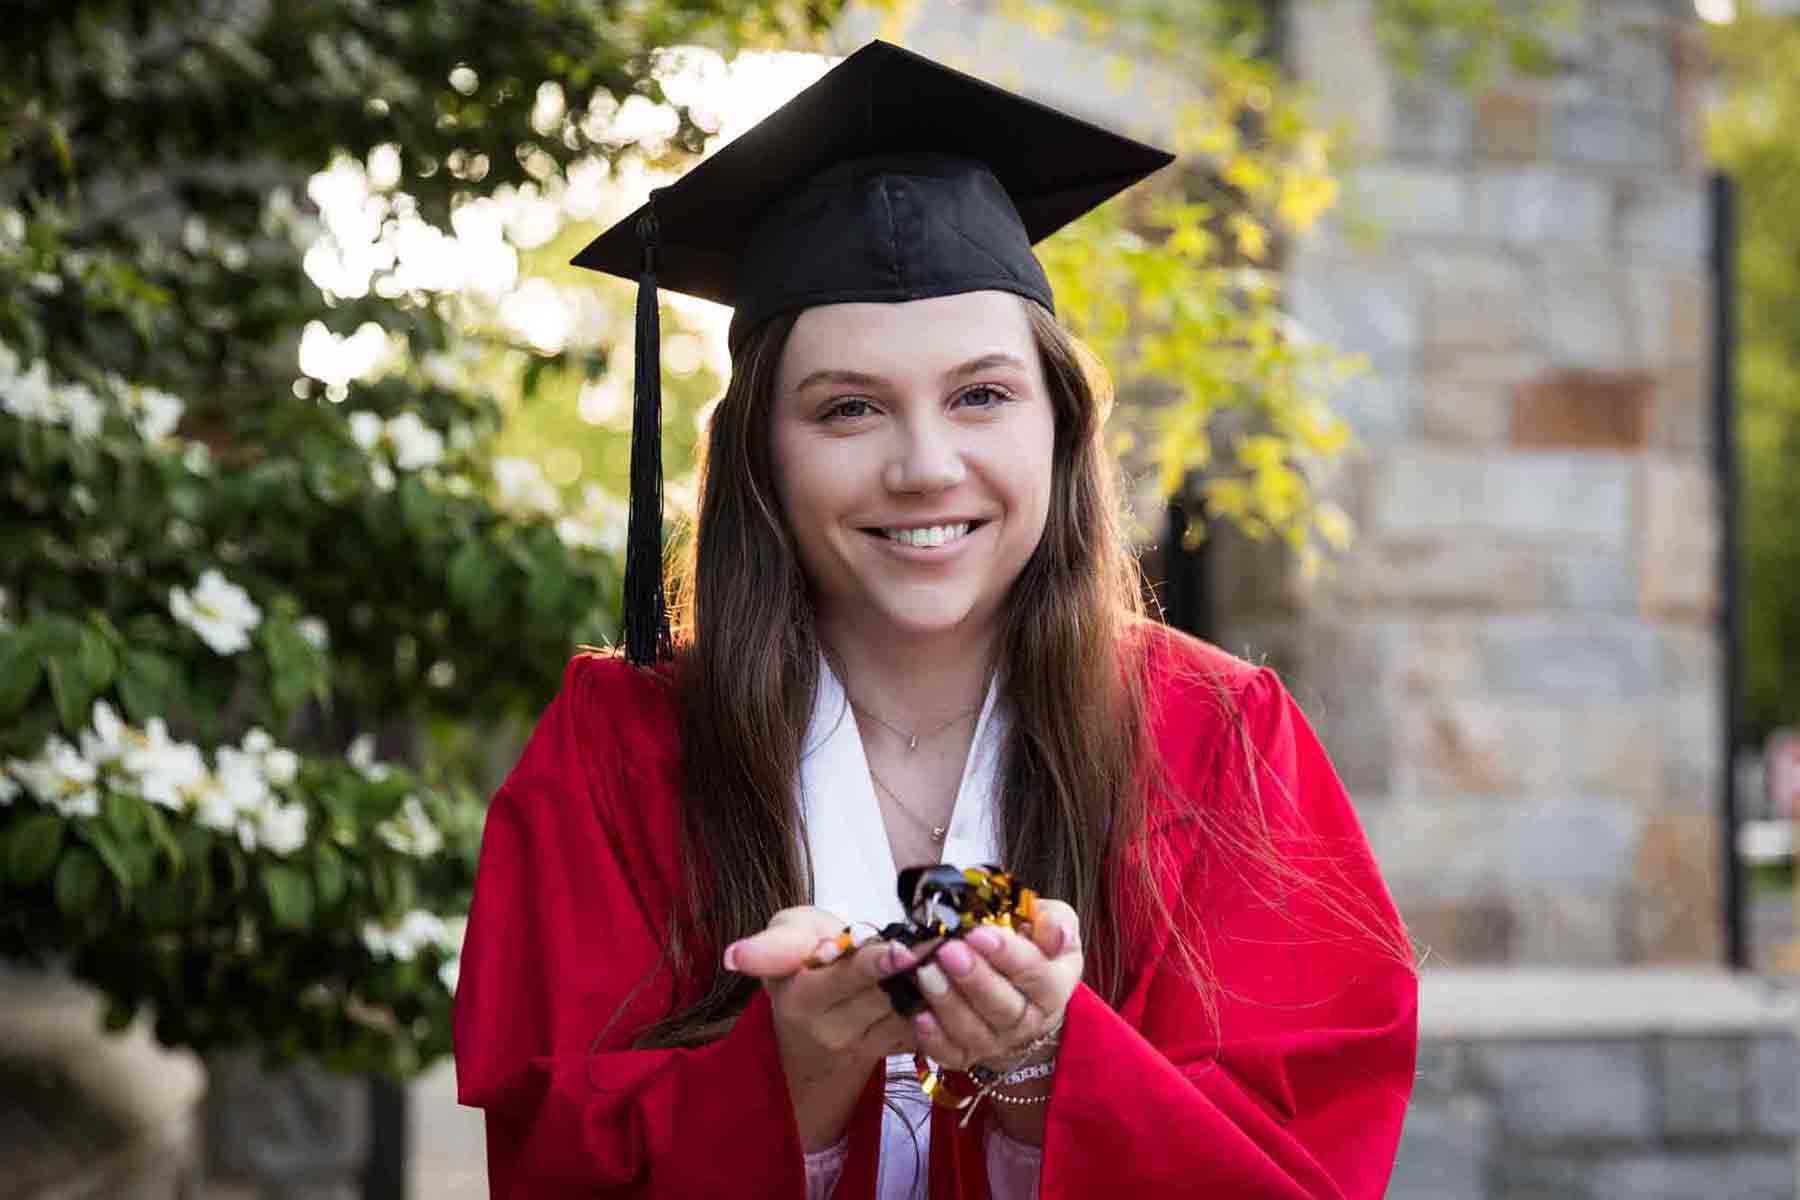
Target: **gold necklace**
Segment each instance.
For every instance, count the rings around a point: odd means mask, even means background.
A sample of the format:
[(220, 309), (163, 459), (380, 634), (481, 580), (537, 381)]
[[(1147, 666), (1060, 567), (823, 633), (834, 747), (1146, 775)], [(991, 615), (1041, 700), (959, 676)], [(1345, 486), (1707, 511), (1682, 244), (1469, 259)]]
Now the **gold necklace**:
[(884, 792), (908, 815), (928, 829), (932, 842), (941, 844), (947, 836), (947, 826), (928, 821), (911, 808), (870, 766), (869, 771), (872, 781)]
[(852, 699), (851, 706), (857, 713), (868, 717), (906, 740), (908, 753), (915, 751), (921, 738), (930, 739), (956, 723), (979, 711), (979, 704), (956, 714), (936, 727), (922, 733), (911, 733), (890, 723)]

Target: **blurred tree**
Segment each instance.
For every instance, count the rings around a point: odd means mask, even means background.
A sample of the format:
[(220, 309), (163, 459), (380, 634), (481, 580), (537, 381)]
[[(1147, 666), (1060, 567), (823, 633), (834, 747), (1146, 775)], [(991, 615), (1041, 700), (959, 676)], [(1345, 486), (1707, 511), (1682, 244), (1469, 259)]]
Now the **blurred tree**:
[(1742, 477), (1740, 520), (1742, 635), (1746, 706), (1740, 736), (1755, 745), (1774, 727), (1800, 724), (1800, 470), (1800, 310), (1793, 301), (1800, 293), (1800, 140), (1793, 135), (1800, 118), (1800, 19), (1745, 10), (1712, 33), (1724, 93), (1710, 120), (1710, 147), (1717, 161), (1737, 182), (1739, 202), (1739, 448)]

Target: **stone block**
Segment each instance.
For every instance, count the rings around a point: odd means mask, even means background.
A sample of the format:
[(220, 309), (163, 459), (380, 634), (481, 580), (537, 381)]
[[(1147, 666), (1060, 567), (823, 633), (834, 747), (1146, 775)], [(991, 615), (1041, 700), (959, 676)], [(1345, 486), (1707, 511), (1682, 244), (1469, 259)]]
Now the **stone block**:
[(1462, 1089), (1466, 1054), (1464, 1044), (1455, 1041), (1422, 1040), (1418, 1045), (1415, 1096), (1422, 1094), (1439, 1097), (1448, 1097)]
[(1542, 264), (1539, 292), (1543, 315), (1544, 346), (1554, 366), (1627, 370), (1638, 365), (1630, 356), (1624, 321), (1622, 273), (1606, 259), (1594, 256), (1558, 255)]
[(1333, 113), (1349, 122), (1356, 146), (1369, 154), (1384, 154), (1392, 141), (1394, 120), (1391, 75), (1373, 32), (1373, 5), (1371, 0), (1346, 0), (1328, 5), (1305, 5), (1291, 12), (1292, 58), (1297, 78), (1304, 79), (1322, 95), (1331, 97)]
[(1649, 813), (1636, 847), (1630, 883), (1622, 896), (1633, 960), (1642, 964), (1717, 963), (1721, 951), (1718, 819), (1713, 811), (1659, 811)]
[(1475, 109), (1465, 88), (1424, 79), (1404, 78), (1397, 82), (1393, 90), (1392, 154), (1397, 158), (1459, 163), (1469, 154)]
[(1665, 776), (1662, 703), (1653, 699), (1627, 703), (1599, 703), (1582, 705), (1570, 710), (1566, 726), (1569, 736), (1569, 768), (1575, 788), (1584, 793), (1620, 796), (1645, 803), (1661, 798)]
[(1591, 1189), (1591, 1167), (1586, 1155), (1581, 1153), (1561, 1154), (1527, 1151), (1509, 1147), (1507, 1153), (1497, 1157), (1488, 1195), (1495, 1200), (1617, 1200), (1599, 1195)]
[(1486, 351), (1503, 351), (1535, 346), (1539, 337), (1536, 302), (1529, 292), (1527, 272), (1515, 262), (1505, 256), (1468, 251), (1435, 251), (1417, 256), (1424, 284), (1423, 333), (1427, 353), (1435, 359), (1450, 351), (1474, 348)]
[(1474, 896), (1458, 899), (1413, 898), (1403, 883), (1394, 887), (1396, 900), (1414, 944), (1428, 967), (1460, 967), (1511, 962), (1514, 917), (1509, 900), (1502, 896)]
[(1519, 389), (1514, 399), (1509, 441), (1518, 447), (1576, 449), (1627, 450), (1642, 448), (1649, 440), (1654, 377), (1643, 371), (1577, 369), (1559, 369), (1542, 374)]
[(1722, 747), (1723, 725), (1720, 695), (1717, 687), (1683, 688), (1666, 693), (1661, 704), (1661, 736), (1668, 766), (1664, 781), (1667, 802), (1674, 806), (1697, 809), (1710, 808), (1716, 803), (1723, 775)]
[(1752, 1130), (1765, 1135), (1783, 1138), (1800, 1138), (1800, 1047), (1792, 1033), (1762, 1035), (1751, 1039), (1746, 1049), (1749, 1116)]
[(1635, 806), (1616, 800), (1586, 797), (1578, 799), (1520, 804), (1508, 809), (1501, 831), (1507, 885), (1517, 891), (1607, 896), (1627, 881), (1644, 816)]
[(1713, 387), (1708, 367), (1693, 366), (1670, 368), (1660, 373), (1654, 395), (1652, 444), (1659, 448), (1690, 454), (1710, 455), (1713, 442)]
[(1719, 596), (1718, 559), (1721, 534), (1714, 477), (1709, 467), (1690, 459), (1655, 458), (1646, 463), (1641, 480), (1643, 512), (1639, 553), (1640, 608), (1646, 617), (1698, 621), (1710, 621), (1716, 612)]
[(1657, 1050), (1662, 1079), (1663, 1109), (1663, 1133), (1669, 1137), (1741, 1135), (1745, 1127), (1745, 1045), (1740, 1037), (1667, 1037), (1659, 1041)]
[(1333, 398), (1331, 407), (1366, 444), (1384, 445), (1405, 437), (1412, 424), (1412, 383), (1403, 363), (1398, 368), (1376, 364), (1373, 369), (1347, 381)]
[(1458, 170), (1390, 163), (1365, 166), (1347, 177), (1345, 207), (1349, 213), (1374, 223), (1384, 233), (1395, 236), (1427, 238), (1461, 236), (1467, 233), (1470, 219), (1470, 199), (1467, 178)]
[(1481, 1098), (1466, 1095), (1441, 1098), (1417, 1098), (1409, 1106), (1392, 1178), (1385, 1194), (1388, 1200), (1484, 1200), (1486, 1166), (1496, 1147), (1496, 1123), (1492, 1107)]
[(1626, 100), (1598, 95), (1557, 104), (1551, 119), (1551, 140), (1553, 157), (1562, 162), (1591, 166), (1661, 168), (1668, 157), (1662, 115), (1653, 110), (1642, 108)]
[(1618, 235), (1624, 249), (1659, 259), (1700, 266), (1706, 262), (1711, 251), (1707, 193), (1703, 183), (1667, 180), (1646, 184), (1633, 180), (1621, 185), (1618, 201)]
[(1735, 1200), (1792, 1200), (1796, 1194), (1796, 1171), (1792, 1152), (1743, 1148), (1730, 1150), (1645, 1152), (1604, 1159), (1594, 1164), (1592, 1178), (1593, 1194), (1597, 1197), (1637, 1200), (1695, 1200), (1702, 1197)]
[(1462, 618), (1438, 618), (1423, 616), (1411, 620), (1407, 633), (1395, 647), (1395, 676), (1403, 692), (1415, 695), (1470, 689), (1481, 684), (1485, 676), (1486, 656), (1481, 622)]
[(1474, 179), (1474, 230), (1478, 236), (1522, 248), (1574, 243), (1596, 252), (1609, 243), (1613, 199), (1608, 188), (1597, 179), (1546, 166), (1480, 171)]
[(1302, 672), (1292, 681), (1312, 702), (1306, 711), (1348, 790), (1360, 801), (1366, 797), (1387, 795), (1392, 789), (1394, 722), (1388, 688), (1383, 685), (1392, 661), (1392, 639), (1386, 626), (1369, 622), (1319, 621), (1308, 621), (1303, 635)]
[(1546, 602), (1551, 592), (1548, 564), (1535, 551), (1485, 539), (1445, 537), (1382, 541), (1372, 539), (1358, 546), (1344, 567), (1342, 596), (1364, 603), (1427, 607), (1481, 608), (1498, 611), (1535, 610)]
[(1398, 798), (1370, 810), (1363, 821), (1372, 851), (1387, 881), (1413, 899), (1465, 899), (1499, 891), (1504, 877), (1504, 864), (1497, 835), (1503, 817), (1488, 806), (1463, 800)]
[(1474, 452), (1406, 447), (1390, 452), (1373, 483), (1370, 498), (1371, 532), (1404, 537), (1478, 529), (1486, 522), (1490, 491), (1488, 480), (1490, 457)]
[(1702, 270), (1647, 266), (1630, 268), (1626, 273), (1626, 303), (1631, 354), (1640, 362), (1654, 368), (1706, 365), (1710, 353), (1712, 329), (1711, 282)]
[(1402, 266), (1359, 259), (1338, 259), (1310, 254), (1298, 257), (1293, 266), (1288, 293), (1289, 309), (1296, 323), (1311, 336), (1343, 349), (1368, 354), (1379, 360), (1391, 356), (1406, 358), (1421, 344), (1418, 290)]
[(1657, 1107), (1647, 1047), (1635, 1038), (1612, 1041), (1560, 1042), (1501, 1042), (1474, 1047), (1477, 1070), (1497, 1098), (1503, 1134), (1529, 1144), (1595, 1139), (1646, 1140), (1656, 1134)]
[(1448, 374), (1423, 380), (1415, 389), (1418, 403), (1417, 431), (1424, 438), (1446, 442), (1491, 445), (1505, 441), (1510, 427), (1512, 399), (1511, 389), (1502, 385), (1471, 383), (1458, 380)]
[(1665, 625), (1661, 631), (1667, 686), (1677, 691), (1717, 691), (1722, 664), (1720, 640), (1716, 630), (1702, 626)]
[(1602, 966), (1619, 964), (1624, 959), (1626, 947), (1617, 895), (1609, 892), (1595, 895), (1565, 892), (1524, 892), (1511, 897), (1516, 923), (1510, 962), (1522, 964), (1553, 964), (1569, 966)]
[(1475, 99), (1471, 134), (1473, 152), (1477, 159), (1533, 161), (1544, 156), (1548, 147), (1550, 123), (1550, 108), (1546, 99), (1535, 91), (1524, 89), (1495, 89), (1483, 93)]
[(1573, 612), (1628, 617), (1637, 611), (1637, 585), (1633, 565), (1626, 556), (1616, 551), (1583, 547), (1554, 551), (1550, 557), (1553, 604)]
[(1490, 492), (1482, 526), (1505, 534), (1548, 539), (1590, 540), (1601, 545), (1622, 548), (1629, 544), (1631, 501), (1631, 476), (1627, 460), (1614, 454), (1571, 452), (1532, 452), (1495, 456), (1483, 478)]
[(1565, 697), (1571, 704), (1649, 696), (1661, 688), (1663, 680), (1662, 646), (1653, 630), (1631, 624), (1573, 625), (1525, 619), (1503, 618), (1490, 622), (1486, 630), (1486, 679), (1496, 692)]
[(1405, 704), (1399, 715), (1400, 757), (1410, 792), (1422, 795), (1553, 795), (1567, 788), (1565, 714), (1536, 701), (1524, 702), (1473, 694)]

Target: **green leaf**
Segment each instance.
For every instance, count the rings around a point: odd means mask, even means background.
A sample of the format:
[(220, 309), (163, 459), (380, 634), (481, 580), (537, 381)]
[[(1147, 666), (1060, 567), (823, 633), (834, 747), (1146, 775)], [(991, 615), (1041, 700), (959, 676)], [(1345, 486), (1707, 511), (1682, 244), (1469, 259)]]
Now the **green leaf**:
[(143, 826), (147, 804), (136, 797), (110, 791), (103, 793), (101, 804), (103, 818), (112, 829), (123, 838), (129, 839), (135, 837)]
[(262, 869), (261, 880), (276, 925), (283, 928), (296, 929), (303, 928), (311, 921), (314, 905), (313, 886), (308, 876), (296, 868), (285, 864), (272, 864)]
[(130, 720), (141, 725), (154, 716), (165, 715), (180, 705), (183, 692), (179, 669), (173, 660), (149, 650), (133, 649), (126, 654), (123, 670), (118, 681), (118, 694)]
[(317, 848), (313, 867), (319, 905), (323, 909), (334, 908), (343, 900), (348, 890), (348, 873), (343, 856), (334, 848), (327, 844), (320, 844)]
[(118, 841), (105, 825), (88, 825), (82, 831), (114, 880), (124, 907), (129, 908), (135, 877), (133, 864), (125, 844)]
[(159, 809), (152, 805), (145, 805), (143, 809), (146, 831), (151, 843), (165, 855), (172, 873), (179, 875), (185, 871), (186, 859), (181, 846), (171, 833), (167, 820)]
[(102, 876), (102, 867), (99, 859), (89, 848), (77, 846), (63, 857), (55, 873), (53, 888), (57, 907), (65, 916), (76, 917), (85, 914), (97, 897)]
[(85, 675), (75, 654), (56, 654), (49, 659), (46, 665), (57, 715), (65, 731), (72, 735), (77, 734), (87, 726), (91, 703), (95, 697), (95, 690), (88, 688)]
[(37, 688), (42, 679), (42, 668), (27, 639), (22, 636), (8, 636), (0, 645), (0, 718), (11, 716), (21, 708)]
[(13, 883), (23, 886), (35, 884), (48, 872), (62, 846), (65, 828), (63, 819), (55, 813), (38, 813), (23, 819), (12, 827), (5, 840), (6, 874)]
[(82, 630), (77, 650), (76, 663), (82, 675), (84, 684), (91, 694), (98, 694), (110, 685), (118, 671), (118, 661), (113, 649), (103, 634), (97, 629), (90, 627)]
[(449, 568), (448, 584), (452, 599), (466, 609), (472, 610), (479, 606), (490, 584), (491, 574), (480, 543), (472, 540), (465, 543), (452, 558)]

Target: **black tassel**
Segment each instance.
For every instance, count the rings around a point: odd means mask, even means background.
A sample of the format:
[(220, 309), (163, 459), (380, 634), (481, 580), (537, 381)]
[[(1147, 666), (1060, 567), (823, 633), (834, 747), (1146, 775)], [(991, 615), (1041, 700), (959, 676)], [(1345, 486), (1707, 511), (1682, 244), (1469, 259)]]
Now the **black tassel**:
[(623, 636), (626, 660), (635, 665), (647, 665), (672, 658), (672, 641), (664, 594), (662, 535), (663, 486), (660, 429), (660, 334), (655, 261), (659, 240), (653, 191), (636, 228), (644, 249), (644, 268), (640, 275), (636, 311), (636, 348), (633, 425), (631, 446), (628, 532), (624, 586)]

